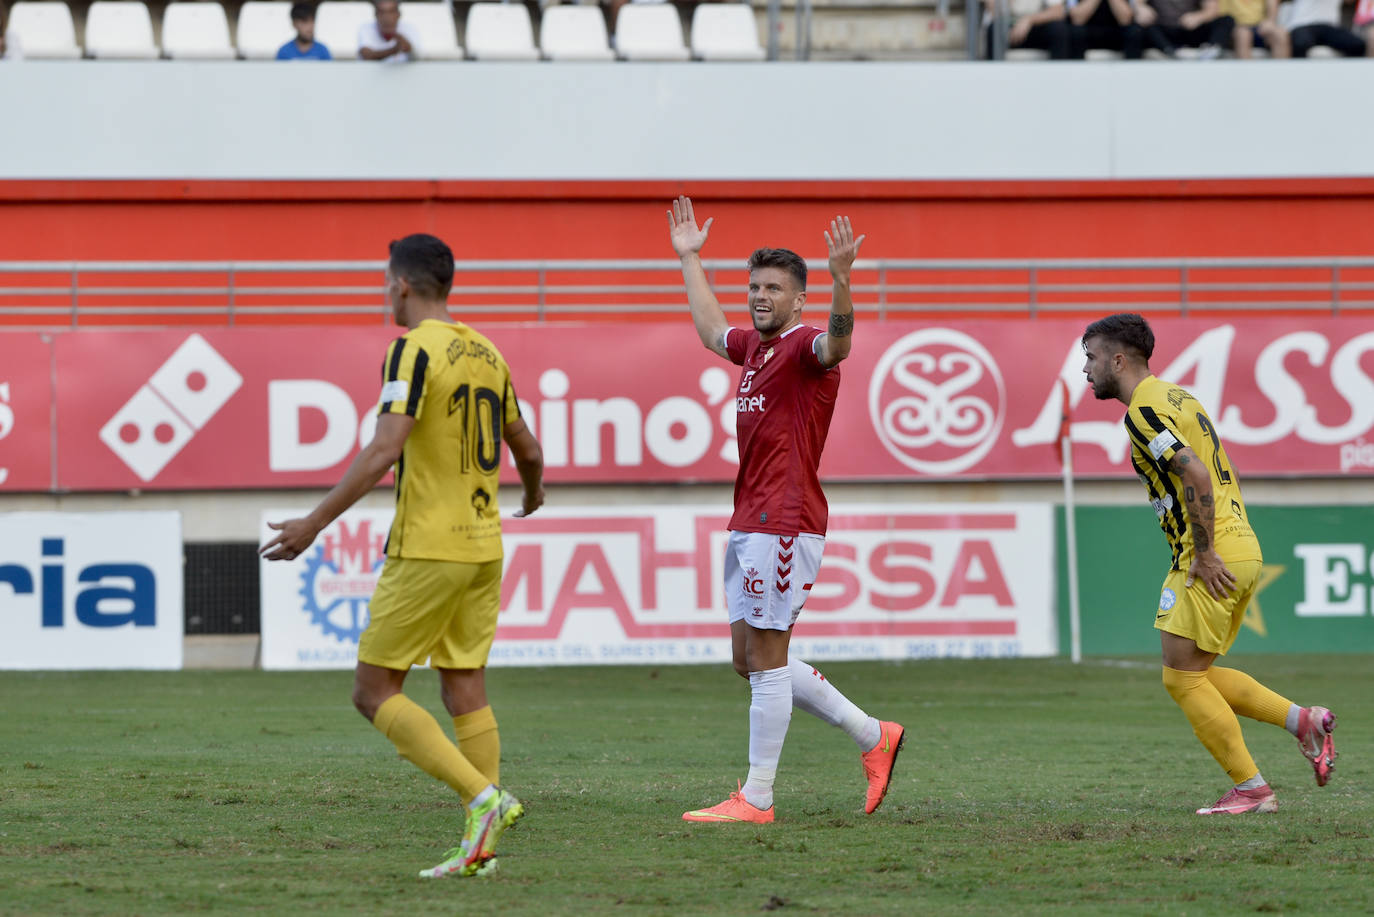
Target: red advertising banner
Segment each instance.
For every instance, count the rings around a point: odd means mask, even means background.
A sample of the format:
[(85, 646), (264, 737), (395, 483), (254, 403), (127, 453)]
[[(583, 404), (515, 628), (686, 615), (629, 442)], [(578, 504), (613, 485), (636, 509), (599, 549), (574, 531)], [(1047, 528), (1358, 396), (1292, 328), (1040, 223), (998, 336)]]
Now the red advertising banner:
[(51, 452), (52, 350), (51, 336), (25, 333), (0, 334), (0, 490), (23, 491), (49, 490), (54, 483)]
[[(56, 338), (57, 487), (64, 490), (331, 486), (372, 432), (384, 347), (397, 329), (73, 332)], [(821, 469), (827, 479), (1038, 478), (1058, 475), (1056, 449), (1065, 389), (1070, 402), (1076, 471), (1090, 477), (1130, 473), (1121, 403), (1095, 401), (1082, 373), (1081, 321), (1055, 320), (973, 323), (870, 322), (858, 325)], [(523, 414), (542, 442), (549, 482), (732, 481), (737, 467), (734, 416), (738, 369), (701, 347), (687, 319), (679, 325), (491, 326), (490, 335), (511, 364)], [(1232, 320), (1158, 319), (1153, 371), (1190, 389), (1208, 409), (1241, 475), (1366, 475), (1374, 473), (1374, 331), (1357, 318), (1236, 318)], [(30, 360), (22, 343), (5, 335), (0, 384), (9, 383), (11, 400), (47, 382), (47, 360)], [(52, 475), (27, 471), (28, 449), (23, 472), (34, 488), (47, 488)], [(13, 456), (10, 439), (0, 439), (0, 455)]]

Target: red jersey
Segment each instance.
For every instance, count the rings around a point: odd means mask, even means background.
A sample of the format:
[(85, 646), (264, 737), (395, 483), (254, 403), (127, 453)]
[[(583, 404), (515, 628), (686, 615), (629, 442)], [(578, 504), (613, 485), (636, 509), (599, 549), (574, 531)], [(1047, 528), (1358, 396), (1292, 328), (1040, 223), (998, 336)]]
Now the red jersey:
[(725, 333), (725, 346), (730, 360), (743, 367), (737, 392), (737, 434), (740, 465), (734, 492), (735, 509), (729, 530), (786, 535), (826, 533), (828, 507), (817, 472), (841, 380), (838, 367), (826, 369), (814, 353), (814, 342), (824, 331), (798, 324), (771, 341), (761, 342), (757, 330), (732, 328)]

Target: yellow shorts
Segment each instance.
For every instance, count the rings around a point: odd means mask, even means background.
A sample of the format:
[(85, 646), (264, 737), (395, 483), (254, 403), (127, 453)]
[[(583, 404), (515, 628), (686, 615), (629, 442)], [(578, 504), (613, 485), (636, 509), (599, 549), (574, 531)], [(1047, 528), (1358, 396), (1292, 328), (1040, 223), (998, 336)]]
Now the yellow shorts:
[(1224, 655), (1235, 641), (1250, 601), (1254, 594), (1263, 564), (1259, 560), (1226, 561), (1226, 566), (1236, 578), (1235, 588), (1225, 599), (1214, 599), (1201, 581), (1195, 581), (1191, 588), (1185, 588), (1187, 570), (1170, 571), (1164, 582), (1154, 625), (1156, 629), (1192, 639), (1202, 651)]
[(485, 667), (495, 632), (499, 613), (502, 560), (471, 563), (399, 558), (387, 558), (370, 603), (370, 622), (359, 639), (358, 661), (394, 670), (405, 670), (428, 661), (436, 668), (473, 669)]

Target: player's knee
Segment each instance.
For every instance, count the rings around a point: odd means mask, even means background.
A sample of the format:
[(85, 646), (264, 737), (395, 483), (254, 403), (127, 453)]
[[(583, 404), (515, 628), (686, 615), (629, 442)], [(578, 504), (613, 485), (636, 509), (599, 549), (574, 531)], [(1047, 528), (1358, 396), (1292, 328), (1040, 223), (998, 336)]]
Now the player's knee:
[(1166, 665), (1162, 667), (1162, 681), (1165, 688), (1172, 698), (1177, 702), (1190, 690), (1196, 685), (1198, 678), (1198, 673), (1177, 670)]
[(352, 702), (360, 714), (370, 721), (374, 719), (379, 704), (373, 696), (362, 685), (355, 683), (352, 694)]

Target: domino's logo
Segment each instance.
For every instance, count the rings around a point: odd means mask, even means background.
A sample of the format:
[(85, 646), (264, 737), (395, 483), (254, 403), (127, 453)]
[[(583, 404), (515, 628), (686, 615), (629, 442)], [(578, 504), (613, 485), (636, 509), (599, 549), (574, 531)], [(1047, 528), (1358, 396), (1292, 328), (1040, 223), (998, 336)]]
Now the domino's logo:
[(242, 385), (242, 377), (200, 334), (191, 334), (99, 431), (99, 438), (145, 483), (153, 480), (207, 422), (220, 410)]

